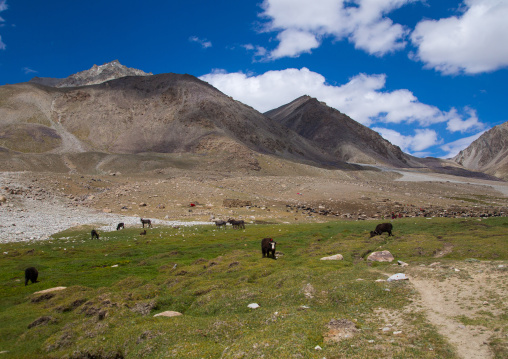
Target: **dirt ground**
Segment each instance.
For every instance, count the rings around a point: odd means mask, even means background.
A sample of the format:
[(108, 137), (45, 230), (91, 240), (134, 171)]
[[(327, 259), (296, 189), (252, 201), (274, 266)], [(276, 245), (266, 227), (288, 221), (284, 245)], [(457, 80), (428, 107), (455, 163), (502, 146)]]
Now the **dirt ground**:
[(433, 265), (410, 268), (406, 272), (410, 278), (410, 282), (418, 292), (419, 298), (416, 305), (423, 309), (428, 320), (437, 328), (438, 332), (452, 344), (461, 358), (469, 359), (484, 358), (492, 358), (493, 354), (488, 344), (494, 337), (506, 341), (499, 327), (491, 319), (499, 316), (508, 310), (508, 284), (507, 279), (508, 267), (507, 263), (493, 262), (460, 262), (453, 266), (441, 264), (437, 262)]

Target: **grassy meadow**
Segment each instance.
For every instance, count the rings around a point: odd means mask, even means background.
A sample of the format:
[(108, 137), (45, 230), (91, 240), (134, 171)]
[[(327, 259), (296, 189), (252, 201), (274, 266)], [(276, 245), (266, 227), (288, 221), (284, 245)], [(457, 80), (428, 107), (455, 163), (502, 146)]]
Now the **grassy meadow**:
[[(404, 270), (393, 263), (368, 263), (363, 259), (369, 251), (389, 250), (396, 258), (415, 266), (436, 262), (434, 256), (448, 245), (454, 250), (438, 259), (443, 263), (476, 259), (482, 261), (506, 261), (508, 257), (508, 218), (469, 219), (423, 218), (394, 220), (393, 238), (384, 234), (371, 239), (369, 233), (379, 221), (340, 221), (317, 224), (271, 224), (247, 225), (245, 230), (217, 229), (213, 226), (148, 229), (147, 236), (140, 236), (140, 227), (111, 232), (101, 232), (100, 240), (90, 240), (90, 227), (57, 233), (48, 241), (0, 244), (0, 358), (362, 358), (455, 358), (453, 349), (419, 311), (411, 309), (417, 295), (409, 281), (389, 282), (376, 280)], [(387, 325), (380, 313), (396, 313), (407, 324), (399, 335), (381, 329)], [(260, 244), (263, 237), (272, 237), (277, 243), (278, 260), (262, 258)], [(341, 328), (330, 324), (334, 319), (351, 321), (357, 327), (339, 339), (334, 334), (341, 333)], [(39, 282), (24, 287), (24, 268), (35, 266), (39, 272)], [(497, 339), (490, 344), (500, 358), (505, 353), (506, 343)], [(184, 315), (175, 317), (153, 317), (163, 311), (178, 311)], [(320, 261), (321, 257), (338, 254), (344, 255), (344, 261)], [(508, 330), (506, 314), (497, 323), (501, 332)], [(35, 292), (59, 286), (68, 288), (42, 295)], [(248, 308), (251, 303), (260, 304), (258, 309)]]

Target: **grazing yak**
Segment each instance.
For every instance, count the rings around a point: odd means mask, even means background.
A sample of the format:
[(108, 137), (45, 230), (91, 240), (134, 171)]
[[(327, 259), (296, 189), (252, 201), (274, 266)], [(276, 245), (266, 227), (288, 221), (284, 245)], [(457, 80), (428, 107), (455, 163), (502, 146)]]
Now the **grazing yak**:
[(219, 229), (223, 226), (225, 229), (227, 225), (227, 222), (223, 220), (216, 220), (214, 221), (213, 221)]
[(147, 228), (148, 227), (152, 228), (151, 220), (149, 219), (144, 219), (142, 218), (140, 219), (143, 227), (144, 229), (144, 225), (147, 224)]
[(262, 257), (270, 257), (270, 252), (273, 259), (276, 259), (275, 253), (276, 251), (276, 246), (277, 242), (276, 242), (271, 238), (263, 238), (261, 244), (262, 253)]
[(38, 276), (38, 272), (36, 268), (34, 267), (30, 267), (25, 269), (25, 286), (27, 285), (30, 280), (32, 283), (36, 283), (37, 281)]
[(371, 238), (377, 235), (381, 235), (383, 232), (387, 232), (388, 234), (388, 236), (392, 236), (392, 229), (393, 227), (391, 223), (383, 223), (377, 225), (375, 230), (370, 232), (370, 234)]
[(245, 222), (242, 220), (228, 219), (228, 221), (226, 221), (232, 225), (233, 229), (245, 229)]
[(94, 228), (91, 232), (91, 239), (95, 239), (93, 238), (99, 239), (99, 235), (97, 231)]
[(116, 229), (118, 230), (126, 228), (125, 227), (124, 223), (122, 222), (120, 224), (119, 222)]

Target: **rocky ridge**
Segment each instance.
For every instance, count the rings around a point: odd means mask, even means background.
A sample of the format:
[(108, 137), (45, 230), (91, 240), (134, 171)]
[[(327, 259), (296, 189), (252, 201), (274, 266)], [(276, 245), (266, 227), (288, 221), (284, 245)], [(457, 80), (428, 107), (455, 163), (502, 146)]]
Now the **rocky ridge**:
[(471, 170), (483, 172), (508, 180), (508, 121), (502, 124), (494, 127), (483, 134), (465, 149), (459, 152), (452, 160), (457, 163)]

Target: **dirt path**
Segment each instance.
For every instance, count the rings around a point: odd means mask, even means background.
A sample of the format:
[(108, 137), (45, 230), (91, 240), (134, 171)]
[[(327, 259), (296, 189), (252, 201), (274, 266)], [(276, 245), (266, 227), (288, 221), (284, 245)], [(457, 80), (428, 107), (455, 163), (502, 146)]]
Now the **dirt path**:
[(428, 319), (448, 342), (454, 346), (459, 357), (466, 359), (483, 359), (494, 358), (488, 344), (495, 334), (493, 328), (480, 325), (464, 325), (459, 318), (479, 322), (478, 318), (485, 317), (486, 312), (491, 317), (499, 316), (507, 308), (504, 299), (508, 294), (506, 288), (502, 283), (506, 281), (506, 272), (498, 270), (497, 265), (485, 263), (468, 263), (460, 262), (454, 267), (447, 266), (421, 267), (413, 268), (409, 271), (410, 281), (420, 295), (418, 303), (424, 310)]

